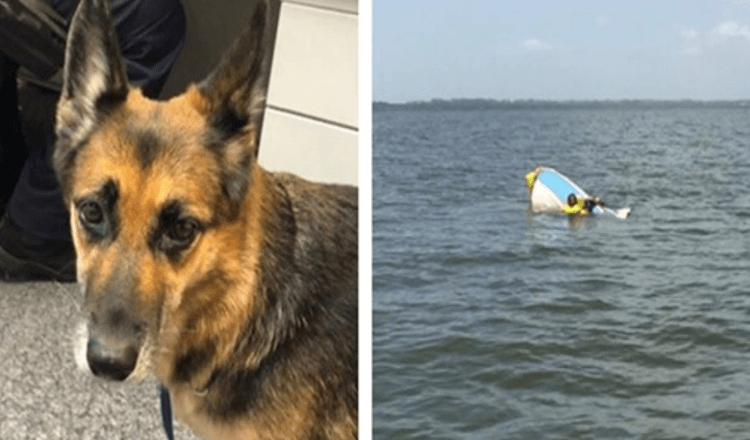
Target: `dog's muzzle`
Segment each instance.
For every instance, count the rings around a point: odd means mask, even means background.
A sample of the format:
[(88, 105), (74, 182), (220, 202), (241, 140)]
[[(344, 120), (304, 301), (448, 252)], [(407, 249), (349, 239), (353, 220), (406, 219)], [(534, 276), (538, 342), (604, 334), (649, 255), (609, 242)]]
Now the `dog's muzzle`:
[(136, 367), (143, 338), (142, 326), (137, 324), (124, 309), (116, 307), (111, 309), (106, 309), (98, 313), (92, 313), (87, 326), (88, 334), (86, 345), (86, 360), (90, 369), (94, 375), (113, 380), (120, 381), (126, 380)]

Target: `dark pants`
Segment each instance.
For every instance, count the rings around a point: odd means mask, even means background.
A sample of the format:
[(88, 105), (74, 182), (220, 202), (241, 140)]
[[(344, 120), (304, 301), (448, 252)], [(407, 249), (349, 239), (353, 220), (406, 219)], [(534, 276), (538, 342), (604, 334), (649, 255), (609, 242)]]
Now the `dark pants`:
[(10, 199), (6, 210), (12, 221), (22, 229), (31, 232), (39, 238), (54, 240), (70, 240), (70, 229), (67, 211), (63, 204), (56, 177), (51, 167), (51, 159), (54, 141), (54, 110), (59, 94), (31, 85), (19, 90), (19, 99), (22, 117), (21, 126), (25, 146), (21, 148), (28, 151), (28, 157), (21, 168), (17, 183)]
[(16, 73), (18, 69), (18, 64), (6, 57), (0, 54), (0, 213), (4, 212), (8, 204), (13, 189), (21, 173), (22, 168), (28, 156), (28, 152), (21, 136), (20, 121), (17, 109), (18, 105), (16, 81)]

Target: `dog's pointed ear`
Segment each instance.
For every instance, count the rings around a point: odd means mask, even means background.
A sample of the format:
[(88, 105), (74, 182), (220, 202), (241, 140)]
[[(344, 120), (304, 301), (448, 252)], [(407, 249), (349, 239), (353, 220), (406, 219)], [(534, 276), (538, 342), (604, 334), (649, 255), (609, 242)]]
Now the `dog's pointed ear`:
[(58, 174), (73, 157), (75, 149), (91, 132), (102, 115), (125, 100), (128, 92), (127, 76), (107, 0), (81, 0), (71, 21), (67, 39), (63, 75), (63, 85), (57, 109), (56, 124), (56, 142), (54, 164)]
[(258, 140), (265, 104), (270, 57), (268, 43), (269, 6), (266, 0), (260, 0), (257, 4), (249, 24), (224, 55), (215, 70), (198, 85), (206, 105), (205, 112), (209, 125), (226, 140), (241, 136), (252, 144), (244, 144), (251, 149), (250, 153), (253, 159), (257, 156)]
[(265, 105), (271, 49), (268, 44), (269, 22), (269, 6), (267, 0), (262, 0), (257, 2), (251, 21), (233, 45), (223, 56), (217, 67), (207, 78), (196, 86), (201, 96), (199, 110), (205, 117), (210, 129), (206, 139), (206, 145), (215, 153), (222, 164), (222, 190), (229, 202), (227, 216), (232, 219), (238, 213), (250, 185), (250, 171), (257, 158), (261, 126)]

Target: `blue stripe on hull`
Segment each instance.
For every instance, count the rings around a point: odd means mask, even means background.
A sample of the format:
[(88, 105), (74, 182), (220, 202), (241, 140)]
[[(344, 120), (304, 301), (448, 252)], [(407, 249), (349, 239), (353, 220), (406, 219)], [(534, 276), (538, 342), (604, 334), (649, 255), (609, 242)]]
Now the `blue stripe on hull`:
[(572, 193), (585, 196), (586, 193), (577, 188), (564, 177), (555, 171), (550, 169), (545, 169), (538, 174), (537, 180), (541, 182), (546, 186), (564, 203), (566, 203), (568, 195)]

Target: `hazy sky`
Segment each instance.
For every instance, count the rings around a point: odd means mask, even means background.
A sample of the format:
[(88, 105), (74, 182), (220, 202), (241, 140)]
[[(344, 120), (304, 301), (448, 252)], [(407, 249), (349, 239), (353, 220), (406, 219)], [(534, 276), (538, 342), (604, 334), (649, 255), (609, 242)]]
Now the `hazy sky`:
[(373, 0), (373, 98), (378, 101), (401, 102), (437, 98), (564, 99), (750, 99), (750, 0), (598, 0)]

